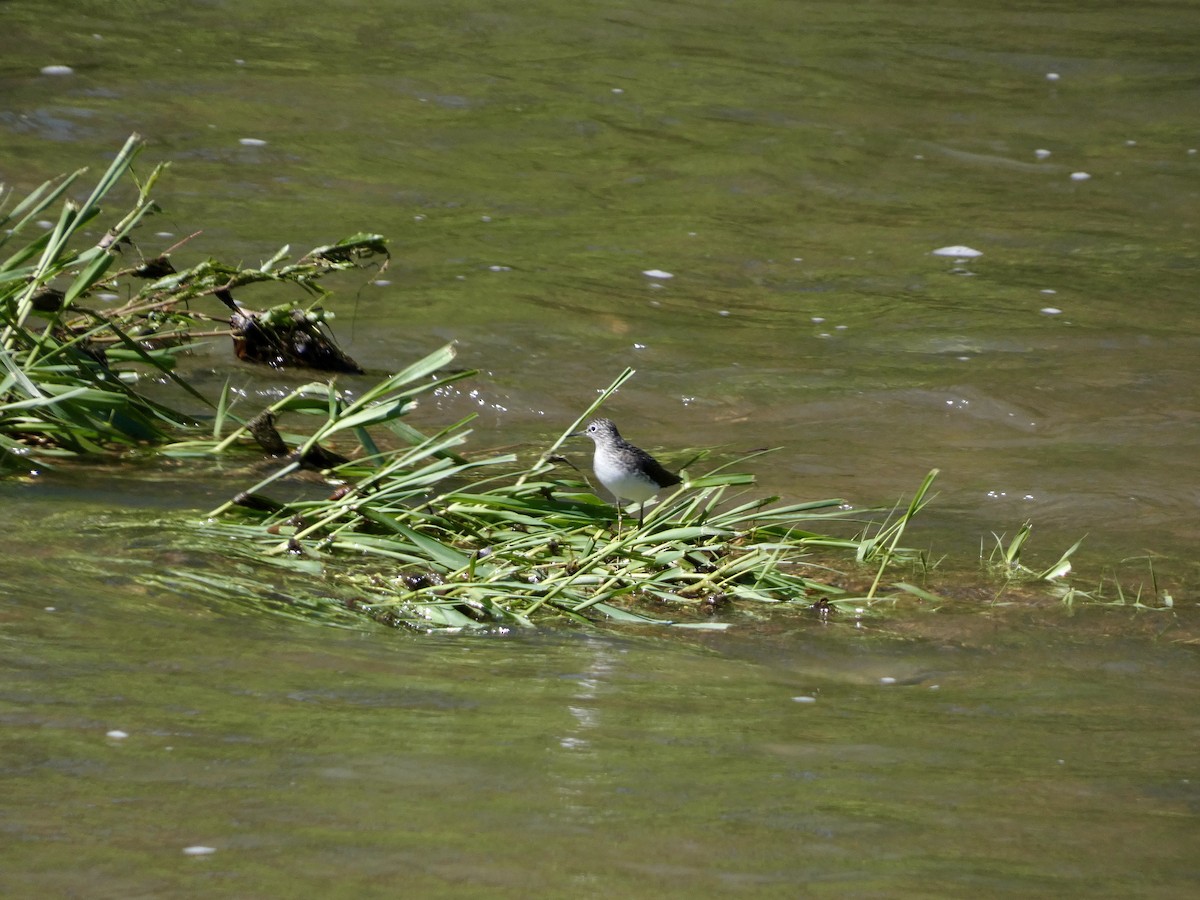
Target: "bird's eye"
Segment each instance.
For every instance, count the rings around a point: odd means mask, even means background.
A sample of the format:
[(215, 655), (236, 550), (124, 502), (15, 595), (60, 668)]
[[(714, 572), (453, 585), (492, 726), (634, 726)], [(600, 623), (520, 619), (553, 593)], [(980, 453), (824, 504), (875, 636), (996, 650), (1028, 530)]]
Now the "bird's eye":
[(594, 433), (598, 430), (598, 426), (594, 423), (588, 425), (587, 431), (590, 433)]

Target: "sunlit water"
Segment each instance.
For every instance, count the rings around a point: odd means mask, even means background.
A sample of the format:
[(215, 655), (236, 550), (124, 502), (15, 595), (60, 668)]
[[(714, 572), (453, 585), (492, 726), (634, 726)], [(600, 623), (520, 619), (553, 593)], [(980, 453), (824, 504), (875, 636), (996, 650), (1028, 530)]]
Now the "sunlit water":
[[(479, 378), (422, 406), (416, 424), (437, 427), (475, 410), (480, 445), (515, 445), (532, 455), (628, 364), (640, 371), (608, 408), (628, 436), (669, 456), (690, 447), (782, 448), (754, 465), (765, 489), (795, 498), (842, 496), (859, 505), (890, 504), (937, 466), (941, 493), (916, 535), (958, 572), (1000, 531), (1034, 520), (1033, 558), (1048, 561), (1086, 533), (1080, 584), (1089, 588), (1124, 558), (1160, 553), (1155, 572), (1176, 596), (1176, 614), (1007, 610), (897, 617), (870, 623), (769, 620), (705, 638), (636, 634), (437, 638), (316, 626), (208, 595), (148, 588), (140, 572), (197, 563), (143, 532), (131, 548), (105, 522), (205, 511), (242, 485), (235, 470), (197, 483), (61, 473), (5, 488), (0, 640), (3, 791), (0, 888), (6, 895), (159, 896), (435, 896), (988, 895), (1192, 896), (1197, 886), (1197, 680), (1192, 593), (1197, 522), (1197, 151), (1195, 72), (1200, 6), (1166, 2), (1093, 8), (881, 3), (410, 4), (396, 9), (352, 3), (70, 4), (69, 10), (21, 0), (0, 6), (0, 179), (21, 195), (45, 178), (88, 164), (96, 173), (132, 130), (151, 142), (138, 170), (173, 162), (157, 195), (165, 210), (140, 236), (148, 256), (201, 229), (175, 256), (187, 265), (208, 255), (255, 264), (287, 241), (298, 251), (367, 229), (392, 239), (392, 268), (343, 283), (332, 303), (346, 348), (374, 372), (391, 371), (451, 339)], [(274, 384), (211, 347), (190, 363), (190, 375), (214, 392), (230, 373), (250, 394)], [(267, 290), (240, 297), (253, 307), (288, 299)], [(1149, 582), (1141, 559), (1120, 568), (1133, 584)], [(982, 255), (935, 255), (958, 244)]]

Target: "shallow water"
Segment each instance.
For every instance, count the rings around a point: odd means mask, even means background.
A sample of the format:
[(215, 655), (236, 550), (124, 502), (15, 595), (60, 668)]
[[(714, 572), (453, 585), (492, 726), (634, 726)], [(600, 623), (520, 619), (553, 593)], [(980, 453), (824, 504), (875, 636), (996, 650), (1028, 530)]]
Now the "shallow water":
[[(700, 638), (569, 633), (471, 637), (320, 628), (183, 591), (164, 594), (138, 589), (132, 561), (114, 563), (102, 584), (86, 561), (117, 555), (97, 517), (87, 520), (72, 554), (34, 580), (10, 582), (4, 606), (0, 718), (3, 722), (4, 830), (0, 884), (7, 896), (376, 896), (401, 890), (412, 896), (797, 896), (797, 892), (857, 896), (960, 896), (967, 891), (1019, 895), (1186, 896), (1200, 876), (1193, 851), (1200, 805), (1195, 749), (1200, 720), (1195, 654), (1171, 619), (1123, 612), (975, 612), (869, 624), (796, 617)], [(72, 587), (80, 578), (94, 585), (85, 595)], [(33, 561), (37, 549), (13, 546)]]
[[(374, 372), (392, 371), (451, 339), (479, 377), (418, 409), (416, 424), (435, 427), (477, 410), (479, 442), (535, 453), (628, 364), (639, 372), (608, 408), (629, 437), (656, 450), (782, 448), (754, 465), (765, 489), (792, 498), (843, 496), (860, 505), (891, 504), (937, 466), (941, 493), (913, 536), (943, 554), (950, 588), (992, 535), (1034, 520), (1033, 561), (1049, 562), (1085, 533), (1079, 584), (1089, 588), (1126, 558), (1153, 554), (1176, 613), (983, 606), (825, 624), (803, 617), (745, 622), (722, 636), (548, 634), (469, 638), (319, 627), (239, 599), (158, 587), (144, 573), (173, 568), (220, 579), (221, 563), (178, 552), (172, 516), (199, 514), (242, 487), (242, 471), (78, 469), (0, 486), (7, 561), (0, 564), (0, 714), (3, 718), (0, 891), (8, 895), (368, 896), (404, 890), (416, 896), (959, 896), (963, 894), (1192, 896), (1197, 886), (1195, 543), (1197, 532), (1197, 148), (1194, 116), (1200, 8), (1186, 2), (1000, 9), (985, 3), (429, 3), (382, 9), (352, 2), (71, 3), (68, 10), (17, 0), (0, 7), (0, 179), (21, 195), (43, 179), (85, 164), (98, 172), (132, 130), (150, 140), (138, 171), (172, 161), (141, 248), (148, 256), (203, 228), (175, 257), (188, 264), (209, 255), (255, 264), (288, 241), (297, 252), (366, 229), (392, 239), (390, 271), (344, 282), (332, 303), (346, 348)], [(191, 376), (214, 392), (230, 373), (247, 392), (270, 391), (279, 380), (233, 365), (219, 346), (188, 362)], [(983, 252), (963, 263), (930, 252), (956, 244)], [(266, 290), (239, 298), (260, 307), (288, 299)], [(1139, 559), (1120, 568), (1134, 586), (1149, 574)]]

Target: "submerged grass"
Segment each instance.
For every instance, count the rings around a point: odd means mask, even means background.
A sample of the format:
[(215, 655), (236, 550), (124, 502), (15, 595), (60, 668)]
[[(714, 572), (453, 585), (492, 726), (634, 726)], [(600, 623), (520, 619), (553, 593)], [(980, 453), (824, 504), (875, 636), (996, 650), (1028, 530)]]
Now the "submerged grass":
[(1034, 569), (1022, 563), (1022, 553), (1026, 543), (1032, 534), (1033, 522), (1025, 521), (1011, 540), (1005, 543), (1005, 535), (993, 535), (995, 545), (987, 561), (987, 566), (995, 576), (1002, 578), (1007, 582), (1052, 582), (1063, 578), (1071, 572), (1072, 566), (1070, 559), (1082, 544), (1082, 539), (1069, 548), (1051, 565), (1043, 569)]

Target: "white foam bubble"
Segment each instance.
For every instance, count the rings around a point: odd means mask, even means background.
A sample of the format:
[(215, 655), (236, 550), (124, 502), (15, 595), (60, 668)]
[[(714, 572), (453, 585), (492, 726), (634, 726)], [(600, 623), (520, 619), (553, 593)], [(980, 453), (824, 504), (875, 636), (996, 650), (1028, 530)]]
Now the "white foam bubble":
[(670, 279), (674, 277), (673, 273), (658, 269), (651, 269), (649, 270), (645, 270), (641, 273), (646, 277), (658, 279)]
[(964, 245), (953, 245), (932, 250), (931, 254), (936, 256), (960, 258), (975, 258), (983, 255), (982, 251), (979, 251)]

